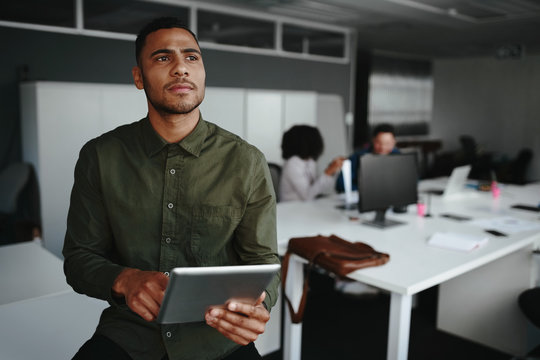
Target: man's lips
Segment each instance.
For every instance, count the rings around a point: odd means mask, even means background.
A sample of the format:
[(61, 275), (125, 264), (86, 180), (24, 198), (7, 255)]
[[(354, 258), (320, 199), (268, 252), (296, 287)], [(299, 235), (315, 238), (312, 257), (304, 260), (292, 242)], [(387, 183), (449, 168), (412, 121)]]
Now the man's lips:
[(188, 92), (194, 89), (194, 87), (192, 84), (186, 83), (177, 83), (167, 86), (167, 90), (172, 92), (179, 93)]

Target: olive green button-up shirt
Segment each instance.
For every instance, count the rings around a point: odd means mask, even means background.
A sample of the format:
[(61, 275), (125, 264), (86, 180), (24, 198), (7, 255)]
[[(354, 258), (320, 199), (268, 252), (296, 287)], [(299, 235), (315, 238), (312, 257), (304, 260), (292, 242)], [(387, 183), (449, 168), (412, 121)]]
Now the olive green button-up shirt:
[[(178, 143), (169, 144), (159, 136), (146, 118), (137, 122), (120, 127), (88, 142), (81, 150), (76, 167), (63, 251), (65, 272), (68, 282), (77, 292), (108, 301), (111, 306), (102, 313), (96, 332), (108, 337), (120, 345), (135, 359), (159, 360), (167, 353), (170, 359), (219, 359), (235, 350), (237, 345), (203, 322), (197, 323), (162, 325), (144, 320), (112, 297), (111, 288), (116, 277), (126, 267), (167, 272), (174, 267), (279, 263), (276, 240), (275, 197), (267, 164), (261, 152), (238, 137), (201, 118), (192, 133)], [(279, 280), (277, 276), (267, 290), (265, 305), (269, 310), (276, 302)]]

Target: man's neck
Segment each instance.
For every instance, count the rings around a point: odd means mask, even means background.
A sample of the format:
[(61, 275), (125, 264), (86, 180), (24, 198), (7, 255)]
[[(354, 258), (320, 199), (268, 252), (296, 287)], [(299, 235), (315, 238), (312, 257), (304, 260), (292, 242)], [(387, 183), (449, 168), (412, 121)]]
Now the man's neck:
[(165, 140), (169, 143), (176, 143), (182, 140), (193, 131), (197, 124), (199, 119), (199, 110), (198, 108), (187, 114), (161, 114), (150, 108), (148, 114), (149, 120), (155, 131)]

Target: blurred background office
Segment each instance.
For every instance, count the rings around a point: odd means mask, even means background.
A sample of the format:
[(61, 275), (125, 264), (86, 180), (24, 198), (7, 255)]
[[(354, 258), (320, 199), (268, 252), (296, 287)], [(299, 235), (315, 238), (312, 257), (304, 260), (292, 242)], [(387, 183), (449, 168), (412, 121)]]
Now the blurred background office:
[[(101, 129), (85, 130), (88, 139), (103, 130), (144, 117), (144, 111), (125, 105), (136, 115), (111, 113), (105, 103), (119, 99), (100, 89), (100, 84), (132, 86), (130, 67), (134, 65), (133, 41), (140, 24), (158, 15), (175, 15), (184, 19), (199, 36), (207, 68), (207, 98), (203, 104), (203, 116), (236, 133), (261, 148), (268, 160), (281, 165), (280, 146), (281, 134), (293, 124), (304, 123), (319, 127), (327, 148), (317, 162), (321, 170), (338, 154), (350, 154), (368, 141), (372, 127), (383, 122), (395, 126), (398, 149), (418, 152), (422, 177), (448, 175), (453, 167), (469, 162), (473, 164), (472, 177), (484, 178), (496, 175), (503, 181), (523, 183), (540, 179), (540, 104), (535, 97), (540, 89), (540, 38), (536, 35), (540, 29), (540, 4), (531, 0), (492, 0), (480, 3), (466, 0), (365, 1), (341, 0), (241, 1), (124, 0), (112, 2), (103, 0), (51, 1), (22, 0), (0, 4), (0, 40), (7, 50), (0, 59), (0, 103), (3, 113), (0, 129), (0, 172), (13, 163), (28, 162), (34, 166), (43, 197), (50, 193), (47, 183), (71, 176), (71, 157), (60, 164), (46, 164), (34, 154), (43, 153), (46, 142), (64, 142), (64, 152), (72, 152), (83, 140), (69, 140), (73, 128), (88, 128), (87, 121), (100, 123)], [(96, 84), (102, 102), (94, 117), (84, 105), (69, 115), (68, 123), (39, 121), (42, 127), (57, 127), (52, 134), (23, 120), (29, 107), (21, 95), (20, 84), (51, 84), (61, 85), (29, 102), (35, 106), (37, 118), (54, 93), (61, 98), (51, 108), (53, 118), (61, 113), (62, 107), (78, 107), (76, 100), (60, 94), (63, 84)], [(51, 228), (46, 211), (42, 211), (44, 243)], [(42, 198), (41, 209), (51, 206)], [(121, 91), (129, 105), (128, 90)], [(79, 101), (88, 100), (90, 96), (84, 93)], [(75, 92), (64, 87), (65, 92), (74, 96)], [(225, 120), (224, 114), (235, 114)], [(63, 187), (71, 188), (68, 180)]]
[(324, 169), (337, 154), (350, 154), (370, 140), (371, 128), (386, 122), (395, 127), (396, 145), (403, 152), (418, 152), (422, 178), (448, 175), (453, 167), (467, 163), (474, 165), (470, 176), (481, 179), (496, 176), (500, 182), (524, 183), (540, 180), (540, 51), (540, 4), (535, 0), (362, 0), (204, 0), (194, 1), (172, 0), (19, 0), (0, 3), (0, 42), (4, 51), (0, 59), (0, 106), (3, 115), (0, 124), (0, 213), (3, 244), (42, 236), (46, 248), (60, 257), (74, 163), (81, 145), (90, 138), (119, 124), (136, 121), (145, 115), (145, 103), (132, 84), (130, 68), (135, 65), (133, 43), (140, 25), (157, 16), (174, 15), (183, 18), (199, 37), (207, 72), (207, 93), (201, 109), (204, 117), (234, 132), (261, 148), (270, 163), (284, 165), (280, 149), (281, 134), (298, 123), (318, 127), (326, 145), (318, 160), (318, 169)]

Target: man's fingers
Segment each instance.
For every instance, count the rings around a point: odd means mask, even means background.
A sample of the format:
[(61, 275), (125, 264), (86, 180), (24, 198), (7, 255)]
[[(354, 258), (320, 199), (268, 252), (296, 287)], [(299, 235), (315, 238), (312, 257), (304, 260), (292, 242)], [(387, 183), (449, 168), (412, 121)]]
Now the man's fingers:
[(131, 300), (128, 305), (134, 312), (138, 314), (144, 319), (148, 321), (154, 320), (159, 312), (159, 305), (151, 299), (147, 297), (142, 296), (140, 297), (136, 297)]
[(207, 314), (206, 319), (207, 323), (225, 336), (238, 344), (245, 345), (256, 340), (259, 335), (264, 332), (265, 325), (259, 321), (247, 318), (247, 317), (221, 309), (214, 309)]
[(257, 300), (256, 304), (254, 305), (256, 306), (262, 304), (265, 299), (266, 295), (266, 291), (263, 291)]
[(168, 277), (162, 273), (158, 272), (136, 271), (132, 271), (124, 278), (122, 283), (125, 294), (126, 303), (132, 311), (138, 314), (144, 319), (148, 321), (154, 320), (157, 316), (163, 299), (164, 293), (168, 283)]
[[(232, 302), (227, 304), (227, 308), (230, 312), (243, 314), (249, 318), (253, 318), (262, 321), (267, 322), (270, 317), (269, 312), (261, 305), (262, 301), (260, 297), (256, 306), (244, 303), (238, 302)], [(264, 296), (261, 298), (264, 299)]]

